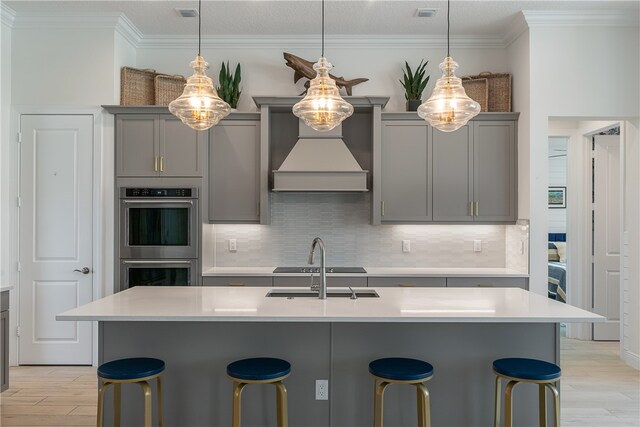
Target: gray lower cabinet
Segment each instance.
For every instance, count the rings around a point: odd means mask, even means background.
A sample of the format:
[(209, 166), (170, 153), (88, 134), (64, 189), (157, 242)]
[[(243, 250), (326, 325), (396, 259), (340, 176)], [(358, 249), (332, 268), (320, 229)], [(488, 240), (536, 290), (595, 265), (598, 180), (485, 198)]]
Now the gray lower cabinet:
[(0, 330), (1, 334), (0, 343), (0, 392), (8, 389), (9, 385), (9, 291), (0, 292)]
[(269, 287), (273, 286), (272, 277), (268, 276), (204, 276), (202, 280), (202, 286), (236, 286), (259, 287)]
[[(273, 276), (273, 285), (276, 287), (310, 287), (311, 283), (310, 275), (308, 276), (299, 276), (293, 277)], [(349, 287), (347, 286), (356, 287), (367, 287), (367, 277), (364, 276), (360, 277), (343, 277), (327, 276), (327, 286)], [(314, 284), (318, 283), (319, 278), (317, 274), (314, 274)]]
[(260, 223), (260, 121), (254, 121), (223, 121), (211, 129), (209, 139), (209, 222), (216, 223)]
[(513, 278), (507, 277), (476, 277), (472, 278), (468, 277), (449, 277), (446, 279), (447, 287), (496, 287), (500, 288), (511, 287), (516, 287), (524, 289), (528, 289), (528, 282), (527, 278), (517, 277)]
[(446, 287), (446, 278), (442, 277), (368, 277), (368, 287)]
[(183, 124), (180, 120), (171, 115), (145, 114), (116, 114), (116, 173), (118, 177), (201, 177), (203, 173), (203, 137), (196, 131)]
[(431, 160), (432, 156), (428, 125), (423, 121), (404, 122), (400, 121), (384, 121), (382, 130), (381, 175), (381, 222), (417, 222), (430, 221), (432, 217), (431, 196), (432, 185), (431, 176)]

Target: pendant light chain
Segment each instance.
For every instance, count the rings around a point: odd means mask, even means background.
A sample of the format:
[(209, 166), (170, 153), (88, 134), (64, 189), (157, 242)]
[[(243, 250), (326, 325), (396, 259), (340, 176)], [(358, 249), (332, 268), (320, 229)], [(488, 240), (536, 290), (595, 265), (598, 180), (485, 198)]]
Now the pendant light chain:
[(447, 57), (450, 57), (450, 0), (447, 0)]
[(198, 56), (201, 56), (201, 0), (199, 0), (198, 5)]
[(325, 47), (325, 39), (324, 41), (325, 33), (325, 2), (326, 1), (322, 0), (322, 31), (321, 35), (322, 41), (321, 46), (321, 57), (324, 57)]

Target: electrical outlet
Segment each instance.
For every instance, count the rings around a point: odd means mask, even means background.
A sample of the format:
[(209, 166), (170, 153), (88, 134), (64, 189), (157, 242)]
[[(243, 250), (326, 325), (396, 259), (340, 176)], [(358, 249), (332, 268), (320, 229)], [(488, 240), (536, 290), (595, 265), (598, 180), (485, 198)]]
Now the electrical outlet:
[(405, 253), (409, 253), (411, 250), (411, 241), (409, 240), (402, 240), (402, 252)]
[(328, 380), (316, 380), (315, 388), (316, 392), (316, 400), (328, 400), (329, 389), (328, 386)]
[(232, 252), (236, 252), (237, 250), (237, 240), (235, 239), (229, 239), (229, 251)]
[(481, 252), (482, 250), (482, 241), (480, 240), (474, 240), (473, 247), (474, 252)]

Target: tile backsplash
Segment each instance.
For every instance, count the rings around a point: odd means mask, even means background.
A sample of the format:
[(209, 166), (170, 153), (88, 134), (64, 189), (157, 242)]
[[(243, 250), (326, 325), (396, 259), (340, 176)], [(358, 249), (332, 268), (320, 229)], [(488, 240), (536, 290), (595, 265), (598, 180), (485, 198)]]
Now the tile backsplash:
[[(297, 193), (272, 193), (272, 224), (268, 226), (232, 224), (204, 225), (205, 246), (213, 247), (211, 251), (205, 251), (204, 266), (232, 267), (256, 266), (305, 266), (312, 239), (317, 236), (322, 237), (327, 249), (327, 264), (333, 266), (427, 267), (506, 267), (506, 225), (392, 225), (370, 226), (370, 193), (319, 194)], [(403, 239), (411, 240), (411, 253), (402, 253)], [(237, 239), (237, 252), (229, 252), (228, 239)], [(473, 240), (482, 240), (482, 252), (473, 252)]]

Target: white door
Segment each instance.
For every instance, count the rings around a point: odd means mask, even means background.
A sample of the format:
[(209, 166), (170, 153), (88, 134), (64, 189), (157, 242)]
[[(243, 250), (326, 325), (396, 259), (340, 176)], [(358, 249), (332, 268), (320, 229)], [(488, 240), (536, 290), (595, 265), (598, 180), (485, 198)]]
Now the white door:
[(599, 135), (595, 137), (594, 152), (594, 212), (593, 249), (594, 259), (593, 282), (593, 292), (594, 312), (607, 317), (607, 322), (594, 324), (593, 329), (593, 340), (609, 340), (618, 341), (620, 337), (620, 213), (621, 206), (620, 185), (620, 135)]
[(93, 276), (92, 271), (92, 213), (93, 115), (20, 115), (21, 144), (20, 187), (20, 255), (19, 360), (19, 364), (92, 364), (92, 326), (90, 322), (62, 322), (54, 320), (57, 314), (92, 301)]

